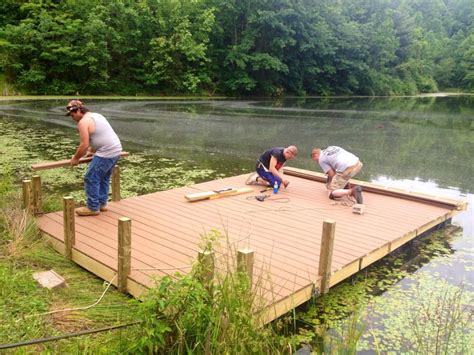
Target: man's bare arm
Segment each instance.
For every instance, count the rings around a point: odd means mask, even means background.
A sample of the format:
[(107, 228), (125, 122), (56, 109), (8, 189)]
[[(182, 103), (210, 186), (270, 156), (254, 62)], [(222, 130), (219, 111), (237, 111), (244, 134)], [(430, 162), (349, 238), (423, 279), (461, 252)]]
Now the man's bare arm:
[(78, 164), (80, 158), (87, 154), (90, 142), (89, 128), (90, 130), (91, 120), (85, 117), (80, 121), (79, 121), (77, 125), (79, 134), (80, 143), (77, 148), (75, 153), (71, 159), (71, 165), (74, 166)]

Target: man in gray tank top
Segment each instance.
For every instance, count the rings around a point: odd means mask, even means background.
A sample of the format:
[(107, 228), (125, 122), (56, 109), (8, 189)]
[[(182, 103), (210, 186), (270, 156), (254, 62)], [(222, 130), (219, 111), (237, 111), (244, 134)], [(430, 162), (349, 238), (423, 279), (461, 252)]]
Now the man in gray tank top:
[(112, 171), (120, 156), (122, 149), (120, 140), (107, 120), (101, 114), (89, 112), (89, 111), (80, 100), (71, 100), (66, 107), (67, 111), (66, 116), (71, 116), (77, 124), (79, 135), (80, 143), (71, 159), (71, 166), (79, 165), (79, 159), (85, 156), (93, 155), (93, 158), (84, 177), (85, 192), (87, 197), (86, 207), (76, 208), (76, 213), (80, 216), (89, 216), (96, 215), (107, 210), (107, 206), (110, 178)]
[(315, 148), (312, 150), (311, 157), (315, 162), (316, 160), (327, 176), (327, 181), (326, 186), (328, 190), (329, 199), (339, 198), (345, 196), (353, 196), (358, 204), (362, 204), (363, 202), (361, 186), (350, 187), (349, 180), (358, 173), (359, 173), (363, 165), (360, 161), (358, 157), (342, 148), (337, 146), (330, 146), (325, 149)]

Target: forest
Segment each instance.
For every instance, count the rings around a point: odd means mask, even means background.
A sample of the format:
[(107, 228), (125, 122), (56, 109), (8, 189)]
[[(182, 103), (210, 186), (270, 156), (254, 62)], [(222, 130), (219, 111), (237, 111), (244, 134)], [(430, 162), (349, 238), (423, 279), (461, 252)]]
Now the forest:
[(4, 81), (23, 94), (52, 95), (58, 94), (170, 95), (278, 96), (285, 95), (407, 95), (445, 90), (474, 91), (474, 8), (472, 0), (72, 0), (2, 0), (0, 4), (0, 74)]

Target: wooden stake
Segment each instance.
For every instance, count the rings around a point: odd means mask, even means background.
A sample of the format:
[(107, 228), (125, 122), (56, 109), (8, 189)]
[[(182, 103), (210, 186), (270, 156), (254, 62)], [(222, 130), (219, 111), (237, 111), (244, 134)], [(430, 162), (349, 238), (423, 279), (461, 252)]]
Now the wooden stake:
[(199, 251), (198, 258), (198, 260), (201, 265), (201, 276), (203, 280), (204, 283), (208, 285), (209, 289), (212, 285), (212, 281), (214, 276), (214, 266), (215, 262), (214, 257), (214, 252), (212, 251)]
[(73, 197), (69, 196), (63, 197), (63, 217), (64, 235), (65, 253), (65, 257), (70, 260), (72, 259), (72, 249), (75, 244), (75, 217), (74, 213), (75, 203)]
[(335, 234), (335, 229), (336, 221), (327, 220), (323, 222), (322, 236), (320, 252), (319, 264), (318, 275), (322, 276), (321, 283), (321, 294), (327, 293), (329, 289), (329, 284), (331, 269), (333, 249)]
[(112, 183), (112, 201), (120, 201), (121, 197), (120, 186), (120, 167), (117, 165), (115, 165), (112, 171), (112, 179), (111, 177)]
[(126, 217), (122, 217), (118, 219), (118, 279), (117, 286), (119, 291), (123, 293), (127, 293), (127, 279), (130, 273), (131, 267), (131, 219)]
[(41, 177), (38, 175), (34, 175), (32, 179), (33, 200), (33, 202), (34, 210), (35, 214), (41, 214), (42, 212), (42, 200), (41, 181)]
[(28, 179), (29, 180), (23, 180), (22, 184), (23, 196), (23, 208), (27, 210), (28, 211), (33, 211), (33, 207), (32, 203), (33, 199), (32, 186), (32, 181)]
[(252, 284), (253, 273), (254, 259), (254, 251), (249, 249), (242, 249), (238, 251), (237, 256), (237, 268), (238, 272), (241, 272), (246, 273), (249, 279), (250, 283), (251, 286)]

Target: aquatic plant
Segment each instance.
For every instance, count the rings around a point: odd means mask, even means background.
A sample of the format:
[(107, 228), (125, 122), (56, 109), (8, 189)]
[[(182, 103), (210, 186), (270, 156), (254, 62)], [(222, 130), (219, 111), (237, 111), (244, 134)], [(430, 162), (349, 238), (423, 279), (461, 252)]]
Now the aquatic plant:
[[(389, 299), (382, 297), (375, 299), (368, 311), (372, 313), (371, 334), (364, 337), (369, 340), (377, 337), (381, 351), (398, 351), (426, 353), (467, 353), (471, 348), (474, 337), (473, 315), (471, 309), (474, 299), (473, 293), (466, 291), (462, 285), (452, 285), (438, 277), (424, 273), (419, 273), (409, 283), (391, 290)], [(362, 348), (371, 349), (370, 341)]]
[[(82, 165), (72, 168), (68, 167), (34, 172), (30, 170), (30, 165), (41, 161), (66, 159), (72, 155), (78, 142), (58, 128), (48, 130), (35, 128), (24, 123), (6, 120), (0, 121), (0, 128), (2, 132), (0, 139), (0, 150), (6, 154), (0, 154), (0, 166), (11, 166), (10, 180), (19, 184), (22, 179), (29, 178), (34, 174), (40, 175), (43, 183), (43, 191), (45, 195), (43, 209), (47, 212), (60, 209), (62, 205), (62, 196), (71, 195), (78, 204), (85, 203), (85, 195), (83, 189), (83, 177), (88, 165)], [(121, 171), (121, 194), (123, 198), (189, 185), (215, 176), (216, 172), (211, 169), (199, 168), (187, 162), (159, 156), (152, 152), (133, 152), (129, 157), (120, 161)]]
[[(471, 256), (458, 252), (454, 258), (451, 244), (459, 235), (459, 228), (450, 226), (416, 241), (403, 250), (382, 260), (332, 289), (328, 294), (314, 300), (308, 311), (297, 313), (297, 318), (301, 324), (297, 338), (300, 343), (310, 344), (315, 348), (325, 351), (339, 349), (353, 353), (360, 350), (374, 350), (380, 353), (395, 351), (430, 353), (463, 353), (474, 340), (473, 314), (470, 308), (474, 300), (474, 286), (467, 279), (461, 283), (450, 276), (440, 274), (429, 269), (461, 263), (463, 268), (470, 268), (469, 261), (472, 257), (473, 250), (463, 250)], [(429, 262), (429, 266), (420, 271), (420, 267)]]

